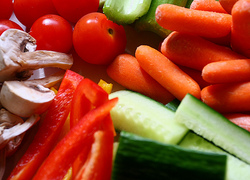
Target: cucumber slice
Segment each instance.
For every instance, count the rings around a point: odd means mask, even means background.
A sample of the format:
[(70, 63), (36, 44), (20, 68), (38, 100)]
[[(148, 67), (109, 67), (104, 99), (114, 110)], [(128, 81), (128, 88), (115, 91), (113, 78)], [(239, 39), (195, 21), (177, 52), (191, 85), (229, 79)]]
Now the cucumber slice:
[(180, 146), (184, 148), (195, 150), (206, 152), (224, 153), (225, 154), (227, 155), (227, 165), (226, 180), (245, 180), (250, 178), (250, 165), (242, 161), (228, 153), (224, 151), (210, 142), (201, 137), (194, 133), (190, 131), (189, 132), (183, 139), (180, 143), (179, 146)]
[(134, 21), (145, 14), (146, 14), (149, 9), (151, 2), (151, 0), (106, 0), (103, 7), (103, 11), (109, 20), (111, 20), (116, 23), (121, 25), (125, 25), (133, 23)]
[(181, 102), (177, 99), (174, 99), (174, 100), (170, 102), (167, 104), (166, 103), (166, 107), (170, 109), (175, 112), (177, 109), (180, 103)]
[(230, 121), (222, 115), (216, 111), (211, 108), (200, 100), (189, 94), (187, 94), (182, 101), (179, 106), (175, 114), (175, 120), (180, 123), (182, 123), (188, 128), (192, 130), (206, 139), (212, 142), (226, 151), (234, 155), (249, 164), (250, 162), (250, 132), (238, 126)]
[(184, 7), (189, 8), (190, 8), (191, 4), (192, 4), (193, 0), (187, 0), (186, 6)]
[(149, 138), (163, 143), (176, 144), (184, 137), (188, 130), (183, 124), (179, 123), (174, 120), (174, 112), (166, 107), (162, 104), (139, 93), (128, 90), (121, 90), (110, 94), (110, 98), (119, 97), (118, 103), (111, 111), (111, 116), (114, 123), (114, 127), (121, 132), (122, 130), (137, 134), (143, 137)]
[(118, 149), (114, 163), (112, 175), (112, 179), (117, 180), (125, 180), (123, 179), (132, 180), (149, 180), (147, 179), (154, 180), (158, 179), (161, 180), (167, 179), (176, 180), (191, 179), (198, 180), (224, 180), (225, 176), (227, 156), (223, 154), (196, 151), (188, 149), (186, 149), (176, 145), (172, 145), (164, 144), (151, 140), (137, 136), (133, 134), (125, 132), (121, 132)]
[(187, 2), (187, 0), (153, 0), (150, 7), (148, 11), (145, 15), (141, 17), (137, 20), (135, 22), (135, 29), (139, 31), (150, 31), (155, 33), (164, 38), (169, 35), (172, 31), (166, 29), (162, 27), (156, 22), (155, 17), (155, 12), (157, 7), (161, 4), (174, 4), (180, 6), (185, 6)]

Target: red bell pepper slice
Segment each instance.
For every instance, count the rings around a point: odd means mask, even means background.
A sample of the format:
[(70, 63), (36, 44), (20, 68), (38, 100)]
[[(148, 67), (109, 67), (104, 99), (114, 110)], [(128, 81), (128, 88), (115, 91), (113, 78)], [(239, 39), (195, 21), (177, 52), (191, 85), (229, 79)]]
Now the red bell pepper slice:
[(93, 108), (99, 106), (108, 100), (108, 93), (105, 91), (98, 85), (94, 82), (89, 79), (85, 78), (78, 86), (75, 92), (73, 97), (71, 110), (70, 117), (70, 127), (72, 127), (77, 124), (78, 121), (88, 112)]
[(76, 180), (110, 180), (111, 178), (112, 171), (113, 149), (113, 144), (114, 140), (113, 135), (112, 120), (110, 116), (107, 116), (106, 119), (102, 125), (102, 130), (97, 131), (94, 135), (94, 142), (92, 145), (92, 147), (88, 157), (81, 169), (78, 171), (77, 176), (73, 179)]
[[(114, 98), (105, 102), (105, 103), (88, 112), (69, 132), (55, 147), (47, 158), (43, 163), (37, 172), (33, 179), (36, 180), (60, 179), (64, 177), (68, 170), (72, 165), (74, 161), (77, 157), (86, 144), (85, 142), (89, 142), (89, 138), (92, 138), (94, 133), (99, 130), (103, 122), (109, 118), (106, 117), (110, 117), (110, 111), (117, 103), (118, 99)], [(113, 135), (113, 131), (112, 134)]]
[[(72, 102), (70, 117), (70, 126), (71, 128), (77, 124), (79, 120), (80, 119), (88, 112), (92, 109), (101, 105), (105, 102), (108, 101), (108, 93), (104, 90), (97, 84), (89, 79), (86, 78), (79, 84), (74, 94)], [(90, 142), (88, 142), (89, 146), (88, 145), (86, 145), (72, 165), (72, 177), (75, 177), (78, 171), (82, 166), (87, 158), (88, 153), (90, 150), (91, 146), (90, 146), (93, 142), (93, 139), (90, 139)]]
[(58, 92), (48, 110), (45, 118), (41, 124), (32, 142), (25, 153), (21, 158), (11, 173), (8, 179), (10, 180), (16, 179), (20, 180), (23, 179), (27, 180), (32, 178), (35, 173), (54, 146), (57, 141), (63, 126), (68, 115), (70, 111), (71, 102), (72, 100), (73, 94), (76, 88), (80, 82), (83, 78), (82, 76), (70, 70), (67, 70), (59, 88)]

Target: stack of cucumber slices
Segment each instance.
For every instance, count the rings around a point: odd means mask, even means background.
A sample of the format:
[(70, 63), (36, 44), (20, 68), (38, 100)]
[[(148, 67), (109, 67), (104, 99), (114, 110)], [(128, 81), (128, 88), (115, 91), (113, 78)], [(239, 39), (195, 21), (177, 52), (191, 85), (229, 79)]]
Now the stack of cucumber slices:
[(250, 178), (250, 132), (236, 125), (198, 99), (189, 94), (179, 103), (176, 100), (166, 105), (166, 106), (143, 95), (129, 90), (122, 90), (110, 94), (110, 98), (119, 97), (118, 105), (112, 109), (111, 114), (115, 127), (120, 133), (119, 143), (115, 158), (113, 170), (113, 179), (204, 179), (212, 179), (245, 180)]

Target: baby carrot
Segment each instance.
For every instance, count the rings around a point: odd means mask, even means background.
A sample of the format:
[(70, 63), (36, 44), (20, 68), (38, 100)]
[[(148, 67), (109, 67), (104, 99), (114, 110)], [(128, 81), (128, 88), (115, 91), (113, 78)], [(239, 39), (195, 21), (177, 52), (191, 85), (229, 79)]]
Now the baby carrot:
[(200, 71), (190, 68), (184, 66), (180, 66), (178, 67), (182, 70), (192, 78), (198, 83), (201, 89), (202, 89), (207, 86), (211, 85), (211, 83), (209, 83), (203, 79), (201, 71)]
[(136, 48), (135, 56), (138, 61), (140, 65), (144, 70), (164, 87), (178, 99), (181, 101), (188, 92), (198, 98), (200, 98), (200, 88), (198, 84), (188, 75), (184, 72), (176, 65), (168, 59), (159, 51), (149, 46), (145, 45), (141, 45)]
[(163, 40), (161, 47), (161, 51), (165, 56), (176, 64), (196, 69), (201, 71), (205, 65), (212, 62), (238, 59), (245, 59), (247, 58), (233, 51), (227, 47), (218, 45), (213, 43), (198, 36), (191, 35), (178, 32), (174, 31), (168, 37)]
[(231, 14), (231, 11), (234, 5), (238, 0), (219, 0), (219, 2), (223, 8), (223, 10), (224, 8), (226, 12), (230, 14)]
[(248, 131), (250, 131), (250, 116), (249, 114), (239, 113), (231, 113), (229, 114), (225, 114), (224, 116), (232, 122), (241, 127), (247, 130)]
[(166, 104), (171, 101), (175, 98), (171, 93), (162, 86), (141, 68), (136, 58), (133, 56), (129, 54), (122, 54), (117, 56), (113, 62), (109, 65), (107, 69), (107, 73), (112, 79), (120, 84), (126, 88), (140, 93), (150, 97), (164, 104)]
[(214, 38), (219, 37), (223, 37), (229, 34), (231, 30), (232, 16), (228, 14), (205, 11), (190, 9), (170, 4), (161, 4), (156, 8), (155, 18), (158, 24), (164, 28), (173, 31), (198, 35), (203, 37)]
[(209, 11), (221, 13), (227, 13), (224, 9), (219, 2), (220, 1), (212, 0), (193, 0), (193, 1), (190, 6), (190, 9), (201, 10), (205, 11)]
[(211, 85), (202, 89), (201, 94), (201, 100), (206, 104), (221, 113), (230, 113), (243, 112), (250, 111), (250, 100), (249, 102), (250, 96), (250, 92), (249, 94), (250, 88), (250, 82), (242, 82), (240, 83), (233, 83), (219, 84)]
[(220, 61), (211, 63), (205, 66), (202, 71), (202, 76), (205, 81), (212, 83), (228, 83), (237, 82), (250, 81), (250, 59), (237, 59), (239, 60)]
[(240, 0), (236, 2), (232, 9), (232, 22), (231, 41), (231, 45), (233, 50), (244, 55), (249, 58), (250, 58), (250, 25), (249, 21), (250, 17), (250, 0)]

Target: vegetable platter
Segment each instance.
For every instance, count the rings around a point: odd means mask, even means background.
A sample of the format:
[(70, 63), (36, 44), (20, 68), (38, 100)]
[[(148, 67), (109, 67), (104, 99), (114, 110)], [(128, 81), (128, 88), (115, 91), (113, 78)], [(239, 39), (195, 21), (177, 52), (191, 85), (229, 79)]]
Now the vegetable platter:
[(242, 0), (98, 0), (73, 1), (65, 0), (1, 0), (0, 5), (0, 79), (1, 86), (0, 97), (1, 102), (0, 121), (0, 179), (6, 180), (25, 179), (103, 180), (150, 179), (197, 179), (241, 180), (250, 179), (250, 106), (249, 102), (250, 74), (250, 26), (250, 0)]

